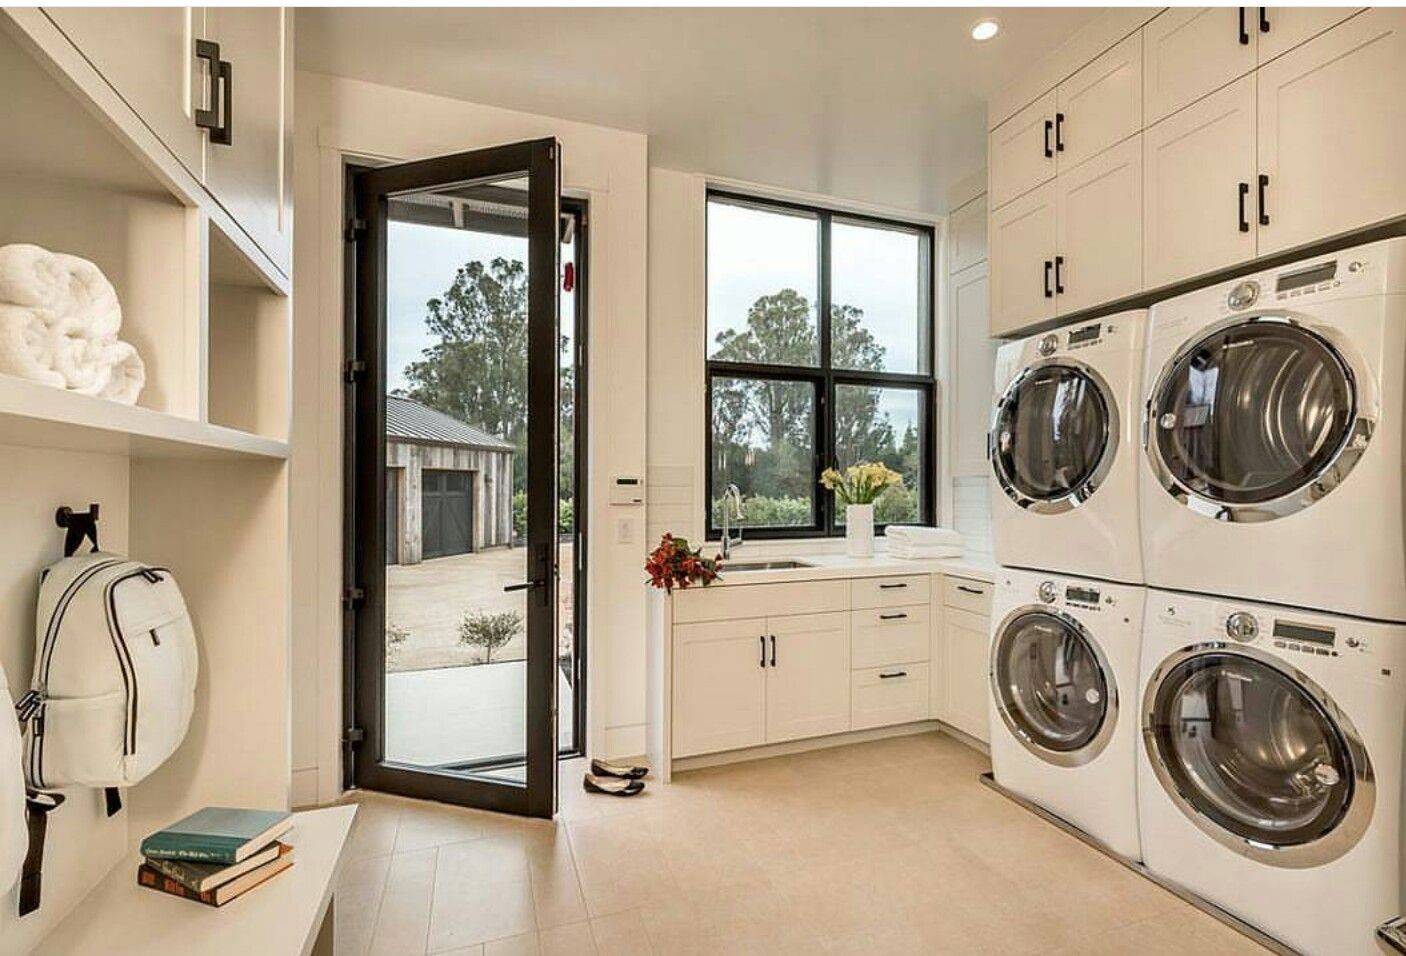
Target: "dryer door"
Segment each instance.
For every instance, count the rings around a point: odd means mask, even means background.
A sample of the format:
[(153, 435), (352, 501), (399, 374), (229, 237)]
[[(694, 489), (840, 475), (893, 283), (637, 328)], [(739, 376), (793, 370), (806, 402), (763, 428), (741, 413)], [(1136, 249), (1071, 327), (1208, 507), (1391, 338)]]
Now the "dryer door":
[(1363, 415), (1359, 392), (1367, 383), (1345, 354), (1323, 334), (1283, 315), (1262, 315), (1223, 323), (1179, 351), (1165, 367), (1149, 398), (1146, 442), (1149, 460), (1165, 490), (1188, 505), (1223, 521), (1268, 520), (1301, 510), (1327, 494), (1345, 477), (1365, 449), (1373, 423)]
[(1093, 760), (1105, 747), (1116, 723), (1117, 697), (1113, 676), (1097, 644), (1077, 620), (1062, 612), (1041, 608), (1028, 608), (1016, 610), (1001, 623), (992, 646), (991, 681), (996, 706), (1007, 728), (1030, 752), (1057, 766), (1078, 766)]
[(1273, 865), (1296, 868), (1320, 865), (1342, 855), (1358, 841), (1368, 825), (1375, 799), (1373, 773), (1359, 735), (1343, 713), (1318, 685), (1286, 662), (1253, 648), (1212, 643), (1183, 649), (1154, 671), (1144, 698), (1143, 732), (1147, 757), (1171, 800), (1201, 829), (1218, 842), (1246, 856)]
[(1006, 494), (1021, 507), (1039, 513), (1051, 514), (1068, 511), (1089, 499), (1112, 467), (1117, 444), (1118, 426), (1116, 406), (1105, 381), (1091, 368), (1066, 357), (1033, 363), (1013, 380), (996, 406), (988, 447), (994, 474)]

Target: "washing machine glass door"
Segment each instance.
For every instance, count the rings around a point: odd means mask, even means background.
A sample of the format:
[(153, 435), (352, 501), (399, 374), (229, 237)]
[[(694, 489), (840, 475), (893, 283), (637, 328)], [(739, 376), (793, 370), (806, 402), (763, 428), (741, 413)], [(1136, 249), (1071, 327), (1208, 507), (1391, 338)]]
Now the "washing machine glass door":
[(1208, 504), (1214, 516), (1224, 520), (1267, 520), (1300, 510), (1328, 493), (1349, 471), (1370, 436), (1370, 423), (1357, 419), (1357, 375), (1340, 350), (1320, 334), (1282, 316), (1258, 316), (1221, 325), (1180, 351), (1167, 365), (1154, 388), (1148, 410), (1148, 448), (1150, 461), (1165, 489), (1181, 500)]
[(1064, 767), (1087, 763), (1101, 752), (1112, 732), (1116, 718), (1116, 689), (1105, 658), (1090, 635), (1077, 620), (1060, 612), (1046, 609), (1017, 610), (1003, 622), (993, 643), (991, 677), (997, 707), (1007, 728), (1027, 749), (1048, 762)]
[(996, 407), (990, 441), (990, 455), (994, 473), (1008, 496), (1023, 507), (1041, 513), (1060, 513), (1076, 507), (1093, 494), (1112, 465), (1118, 434), (1117, 413), (1105, 381), (1090, 367), (1066, 358), (1035, 363), (1015, 378)]
[(1222, 844), (1253, 858), (1285, 867), (1316, 866), (1341, 855), (1359, 839), (1372, 813), (1374, 783), (1366, 753), (1352, 723), (1314, 682), (1284, 662), (1251, 648), (1224, 649), (1218, 644), (1188, 649), (1164, 662), (1154, 674), (1145, 698), (1143, 731), (1149, 760), (1170, 797), (1195, 824)]

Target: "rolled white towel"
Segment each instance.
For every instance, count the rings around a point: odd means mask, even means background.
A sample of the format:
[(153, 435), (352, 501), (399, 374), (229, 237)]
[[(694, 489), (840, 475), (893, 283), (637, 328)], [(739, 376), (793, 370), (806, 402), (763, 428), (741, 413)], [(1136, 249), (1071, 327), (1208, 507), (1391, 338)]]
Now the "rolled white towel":
[(953, 529), (936, 527), (899, 525), (889, 525), (885, 531), (885, 536), (890, 540), (913, 545), (962, 547), (964, 542), (961, 534)]
[(20, 243), (0, 246), (0, 301), (45, 311), (49, 315), (57, 316), (68, 311), (70, 291), (70, 268), (53, 253), (37, 245)]
[(58, 345), (55, 355), (55, 369), (64, 376), (66, 388), (81, 394), (100, 395), (106, 387), (111, 376), (111, 366), (107, 360), (107, 350), (112, 343), (96, 338), (85, 337), (77, 334), (65, 334), (57, 336)]
[(59, 339), (36, 310), (15, 305), (0, 303), (0, 372), (59, 388), (67, 387), (65, 378), (55, 367), (60, 344)]
[(145, 385), (146, 378), (144, 362), (134, 347), (128, 343), (118, 340), (107, 347), (105, 358), (109, 374), (107, 382), (102, 391), (97, 394), (101, 397), (130, 405), (135, 403)]
[(953, 558), (958, 558), (964, 555), (964, 548), (960, 546), (947, 545), (931, 546), (906, 546), (893, 543), (888, 546), (888, 553), (891, 557), (914, 560)]
[(54, 256), (59, 268), (67, 273), (68, 281), (64, 299), (65, 309), (59, 319), (62, 324), (58, 330), (65, 334), (90, 336), (107, 340), (114, 339), (121, 328), (122, 314), (119, 300), (112, 284), (98, 267), (87, 259), (57, 252)]

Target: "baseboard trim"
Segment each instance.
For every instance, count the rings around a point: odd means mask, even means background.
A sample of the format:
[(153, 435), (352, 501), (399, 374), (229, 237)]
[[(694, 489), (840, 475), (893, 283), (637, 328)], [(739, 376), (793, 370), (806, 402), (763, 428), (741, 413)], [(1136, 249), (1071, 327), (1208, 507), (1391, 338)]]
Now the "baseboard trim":
[(920, 722), (855, 731), (709, 754), (673, 759), (672, 768), (675, 773), (748, 761), (788, 755), (889, 738), (951, 729), (939, 721), (926, 720)]

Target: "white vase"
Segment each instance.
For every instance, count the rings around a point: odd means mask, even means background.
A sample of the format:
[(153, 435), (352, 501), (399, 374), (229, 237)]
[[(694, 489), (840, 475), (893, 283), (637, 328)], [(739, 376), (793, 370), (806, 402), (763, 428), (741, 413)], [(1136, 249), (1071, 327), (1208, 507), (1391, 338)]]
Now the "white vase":
[(853, 557), (871, 557), (874, 553), (874, 504), (853, 504), (846, 506), (846, 553)]

